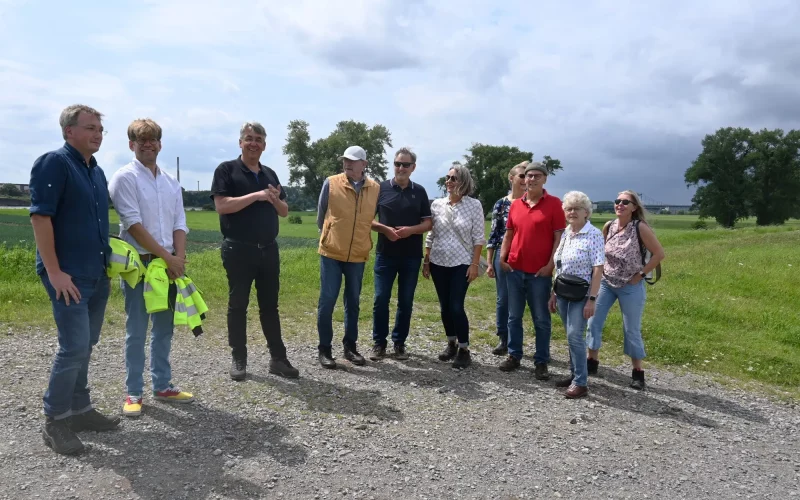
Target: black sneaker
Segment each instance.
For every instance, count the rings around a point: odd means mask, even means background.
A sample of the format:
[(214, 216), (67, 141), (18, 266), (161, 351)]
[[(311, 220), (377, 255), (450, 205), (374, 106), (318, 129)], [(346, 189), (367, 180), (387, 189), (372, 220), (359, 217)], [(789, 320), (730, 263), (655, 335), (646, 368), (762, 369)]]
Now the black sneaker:
[(270, 362), (269, 368), (269, 372), (283, 377), (290, 378), (299, 378), (299, 370), (292, 366), (288, 359), (284, 358), (280, 359), (272, 358)]
[(406, 351), (405, 344), (395, 344), (393, 351), (393, 357), (398, 360), (408, 360), (409, 356)]
[(548, 370), (548, 365), (545, 363), (536, 363), (535, 366), (534, 375), (537, 380), (549, 380), (550, 376)]
[(336, 362), (332, 355), (331, 347), (319, 347), (318, 360), (322, 367), (330, 369), (335, 369), (337, 366)]
[(588, 374), (591, 375), (596, 375), (598, 372), (599, 364), (599, 360), (591, 358), (587, 358), (587, 362)]
[(497, 346), (492, 350), (492, 355), (502, 356), (508, 354), (508, 345), (506, 336), (499, 336), (499, 342)]
[(514, 357), (509, 355), (506, 360), (500, 363), (498, 367), (500, 371), (506, 372), (510, 372), (515, 370), (520, 367), (520, 360)]
[(241, 381), (246, 378), (246, 374), (247, 358), (239, 356), (233, 356), (230, 370), (229, 374), (231, 379), (237, 381)]
[(44, 443), (54, 451), (60, 454), (68, 455), (80, 453), (84, 450), (84, 445), (73, 431), (70, 429), (66, 419), (54, 420), (47, 416), (45, 423), (42, 427), (42, 435)]
[(644, 371), (640, 370), (632, 369), (632, 380), (629, 386), (637, 390), (644, 390), (646, 385), (645, 380)]
[(343, 344), (344, 356), (345, 359), (358, 366), (363, 366), (366, 362), (364, 358), (357, 350), (356, 344), (355, 343), (351, 344)]
[(386, 345), (379, 345), (377, 344), (372, 347), (369, 358), (373, 361), (379, 361), (386, 357)]
[(453, 368), (462, 369), (468, 367), (471, 363), (471, 356), (470, 352), (468, 348), (461, 348), (459, 347), (452, 365)]
[(447, 361), (451, 360), (456, 356), (458, 349), (457, 343), (453, 341), (449, 341), (446, 348), (443, 352), (439, 354), (438, 359), (441, 361)]
[(94, 431), (98, 432), (112, 430), (118, 427), (121, 420), (118, 416), (110, 417), (106, 417), (93, 408), (86, 412), (70, 417), (68, 425), (73, 432), (90, 431)]
[(573, 378), (574, 377), (570, 376), (556, 381), (555, 383), (555, 387), (564, 388), (572, 386)]

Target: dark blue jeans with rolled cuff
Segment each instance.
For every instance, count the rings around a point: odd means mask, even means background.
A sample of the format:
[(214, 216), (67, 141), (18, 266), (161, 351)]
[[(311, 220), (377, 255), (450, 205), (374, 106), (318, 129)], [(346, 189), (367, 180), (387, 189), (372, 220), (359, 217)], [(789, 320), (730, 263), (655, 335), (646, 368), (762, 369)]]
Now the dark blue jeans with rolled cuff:
[(552, 285), (552, 276), (538, 277), (534, 274), (515, 270), (506, 274), (509, 308), (509, 319), (508, 324), (509, 338), (508, 351), (510, 355), (519, 360), (523, 354), (523, 319), (526, 303), (530, 309), (535, 331), (535, 349), (534, 364), (547, 364), (550, 360), (551, 318), (548, 306)]
[(508, 304), (508, 290), (506, 280), (507, 273), (502, 268), (500, 264), (500, 248), (496, 248), (493, 259), (493, 267), (495, 272), (496, 292), (496, 334), (501, 339), (508, 340), (508, 317), (509, 313)]
[(394, 327), (392, 331), (392, 339), (395, 346), (404, 344), (409, 334), (413, 305), (414, 296), (418, 280), (421, 263), (421, 257), (402, 257), (388, 256), (377, 252), (374, 265), (374, 285), (373, 326), (372, 334), (375, 345), (386, 346), (389, 333), (389, 305), (395, 278), (398, 282), (397, 305)]
[(469, 283), (466, 277), (468, 265), (461, 265), (450, 267), (440, 266), (430, 263), (430, 274), (436, 290), (440, 305), (442, 322), (448, 339), (457, 339), (460, 346), (465, 347), (469, 346), (469, 321), (465, 311), (465, 299)]
[(55, 291), (50, 282), (46, 272), (39, 276), (51, 301), (53, 314), (58, 332), (58, 349), (52, 367), (48, 388), (43, 398), (45, 416), (62, 419), (89, 411), (92, 407), (88, 382), (88, 369), (93, 346), (98, 343), (110, 290), (110, 279), (105, 276), (94, 279), (73, 278), (73, 282), (81, 296), (79, 303), (71, 301), (68, 306), (63, 296), (56, 300)]
[(332, 315), (341, 287), (343, 276), (345, 281), (343, 298), (345, 315), (344, 324), (345, 334), (342, 342), (348, 344), (355, 344), (358, 339), (358, 321), (360, 309), (360, 296), (365, 263), (343, 262), (320, 255), (320, 294), (317, 315), (317, 324), (320, 348), (331, 348), (333, 336)]

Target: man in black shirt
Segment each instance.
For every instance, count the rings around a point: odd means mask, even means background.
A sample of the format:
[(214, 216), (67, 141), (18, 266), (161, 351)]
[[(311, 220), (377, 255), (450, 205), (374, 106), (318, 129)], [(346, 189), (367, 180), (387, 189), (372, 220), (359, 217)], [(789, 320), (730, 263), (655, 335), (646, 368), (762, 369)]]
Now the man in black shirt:
[(411, 182), (410, 177), (416, 167), (416, 154), (407, 148), (401, 148), (396, 154), (394, 160), (394, 178), (381, 183), (377, 210), (378, 221), (372, 221), (372, 229), (379, 233), (374, 268), (374, 279), (375, 293), (373, 311), (373, 336), (374, 346), (370, 355), (370, 360), (377, 361), (386, 356), (389, 319), (389, 304), (394, 281), (398, 278), (398, 302), (392, 338), (394, 345), (394, 355), (396, 359), (408, 359), (405, 344), (409, 331), (414, 296), (423, 254), (423, 243), (422, 234), (430, 230), (432, 226), (430, 206), (426, 191), (421, 185)]
[(233, 380), (244, 380), (246, 376), (247, 356), (246, 316), (253, 280), (256, 285), (260, 319), (271, 357), (269, 372), (292, 378), (299, 377), (299, 371), (289, 363), (282, 338), (278, 307), (280, 260), (276, 239), (279, 229), (278, 216), (288, 216), (288, 206), (285, 201), (286, 195), (274, 171), (259, 162), (266, 145), (266, 131), (259, 122), (247, 122), (241, 127), (239, 143), (242, 153), (237, 159), (221, 163), (216, 169), (212, 184), (211, 195), (220, 219), (220, 227), (224, 238), (221, 251), (223, 265), (227, 273), (229, 292), (227, 319), (229, 344), (232, 349), (232, 363), (230, 375)]

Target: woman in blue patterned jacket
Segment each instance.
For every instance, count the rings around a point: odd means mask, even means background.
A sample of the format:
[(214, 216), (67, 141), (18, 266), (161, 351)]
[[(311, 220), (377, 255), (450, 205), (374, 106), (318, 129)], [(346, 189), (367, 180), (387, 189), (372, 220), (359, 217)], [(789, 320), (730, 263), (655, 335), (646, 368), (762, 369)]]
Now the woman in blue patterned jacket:
[(496, 348), (492, 351), (494, 355), (502, 356), (507, 354), (508, 332), (508, 297), (506, 285), (505, 274), (499, 263), (499, 252), (505, 233), (508, 214), (511, 203), (517, 199), (522, 197), (526, 190), (524, 170), (530, 162), (525, 161), (513, 167), (509, 172), (508, 177), (511, 189), (509, 194), (496, 202), (492, 211), (492, 219), (490, 235), (487, 245), (487, 275), (491, 278), (495, 278), (497, 294), (496, 303), (496, 332), (499, 342)]

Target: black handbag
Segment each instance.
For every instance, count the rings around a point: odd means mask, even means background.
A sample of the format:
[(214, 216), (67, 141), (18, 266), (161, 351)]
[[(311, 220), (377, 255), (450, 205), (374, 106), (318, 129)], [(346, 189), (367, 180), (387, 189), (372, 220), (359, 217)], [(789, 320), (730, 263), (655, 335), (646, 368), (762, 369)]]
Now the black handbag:
[(561, 265), (561, 254), (566, 243), (568, 236), (564, 236), (564, 245), (560, 245), (556, 263), (557, 268), (559, 272), (554, 282), (553, 289), (554, 293), (559, 297), (567, 301), (576, 302), (584, 300), (589, 293), (590, 283), (580, 277), (573, 275), (560, 273)]

